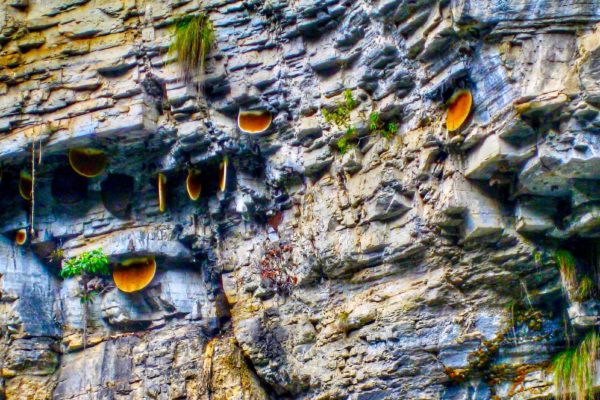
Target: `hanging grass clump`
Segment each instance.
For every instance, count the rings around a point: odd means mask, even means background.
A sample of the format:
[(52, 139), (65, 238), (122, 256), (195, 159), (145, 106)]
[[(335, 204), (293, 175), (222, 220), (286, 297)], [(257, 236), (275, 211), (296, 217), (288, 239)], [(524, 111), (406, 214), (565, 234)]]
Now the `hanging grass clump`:
[(113, 279), (116, 287), (120, 290), (127, 293), (135, 292), (141, 290), (151, 283), (156, 273), (156, 263), (154, 257), (145, 257), (143, 258), (136, 258), (127, 260), (115, 266), (113, 270)]
[(575, 299), (580, 302), (588, 300), (592, 298), (596, 292), (596, 288), (594, 283), (592, 279), (588, 276), (584, 276), (580, 281), (575, 295)]
[(198, 170), (190, 169), (187, 176), (186, 181), (186, 189), (189, 196), (191, 200), (195, 201), (199, 199), (201, 194), (202, 189), (201, 172)]
[(238, 126), (241, 131), (245, 133), (249, 133), (254, 134), (265, 132), (270, 126), (272, 121), (272, 116), (270, 112), (266, 110), (258, 111), (244, 111), (240, 110), (238, 116)]
[(18, 187), (19, 189), (19, 193), (24, 200), (30, 201), (32, 197), (33, 183), (31, 174), (28, 171), (24, 170), (20, 172), (19, 183)]
[(472, 103), (472, 93), (467, 89), (461, 89), (454, 93), (448, 102), (448, 110), (446, 120), (446, 126), (449, 132), (453, 132), (460, 129), (469, 116), (471, 111)]
[(103, 151), (91, 148), (72, 148), (69, 152), (68, 156), (70, 165), (76, 173), (87, 178), (93, 178), (99, 176), (106, 168), (108, 161), (106, 156)]
[(560, 249), (555, 252), (555, 260), (560, 272), (561, 277), (561, 281), (564, 289), (570, 294), (574, 292), (577, 288), (577, 277), (576, 262), (571, 252), (563, 249)]
[(181, 70), (182, 78), (187, 82), (191, 81), (193, 76), (204, 71), (204, 66), (206, 57), (214, 41), (214, 27), (207, 15), (203, 13), (202, 14), (185, 16), (180, 18), (176, 21), (175, 36), (169, 48), (168, 52), (169, 56), (175, 56)]
[(555, 395), (558, 400), (590, 400), (594, 399), (594, 382), (596, 371), (596, 362), (598, 354), (599, 336), (595, 330), (586, 335), (576, 348), (568, 349), (564, 351), (554, 358), (552, 362), (552, 368), (554, 381)]

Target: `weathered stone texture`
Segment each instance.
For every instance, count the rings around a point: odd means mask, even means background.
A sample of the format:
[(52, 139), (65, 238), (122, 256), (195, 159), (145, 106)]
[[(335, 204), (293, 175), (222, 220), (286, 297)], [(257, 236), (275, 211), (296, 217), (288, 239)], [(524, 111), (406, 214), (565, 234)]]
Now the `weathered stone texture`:
[[(571, 248), (581, 265), (594, 263), (600, 222), (598, 171), (600, 164), (600, 5), (596, 1), (488, 0), (326, 0), (123, 0), (13, 1), (0, 2), (0, 365), (0, 399), (445, 399), (540, 399), (552, 396), (548, 361), (565, 346), (567, 322), (580, 332), (600, 324), (597, 301), (578, 302), (563, 293), (552, 253), (557, 247)], [(128, 295), (109, 285), (89, 306), (86, 322), (76, 279), (60, 280), (58, 254), (68, 258), (101, 246), (113, 263), (132, 257), (155, 256), (159, 269), (150, 287)], [(176, 17), (205, 10), (214, 24), (216, 40), (207, 60), (206, 71), (186, 83), (168, 50)], [(108, 169), (99, 177), (79, 180), (68, 167), (67, 149), (88, 146), (104, 150), (109, 157)], [(465, 126), (453, 135), (444, 128), (446, 103), (457, 88), (470, 88), (475, 106)], [(238, 110), (266, 109), (274, 116), (270, 129), (258, 135), (243, 134), (235, 124)], [(21, 198), (16, 187), (20, 171), (32, 169), (32, 147), (36, 147), (34, 208)], [(327, 122), (322, 110), (335, 111), (350, 91), (356, 103), (347, 126)], [(196, 203), (189, 200), (184, 184), (189, 167), (202, 170), (202, 196)], [(389, 139), (371, 132), (372, 114), (399, 128)], [(157, 196), (157, 174), (167, 178), (167, 211), (160, 213)], [(227, 190), (218, 190), (219, 162), (229, 158)], [(24, 228), (35, 230), (25, 246), (14, 246), (15, 231)], [(351, 125), (358, 136), (344, 153), (338, 146)], [(275, 275), (264, 269), (273, 253), (284, 254)], [(84, 329), (89, 347), (82, 350)]]

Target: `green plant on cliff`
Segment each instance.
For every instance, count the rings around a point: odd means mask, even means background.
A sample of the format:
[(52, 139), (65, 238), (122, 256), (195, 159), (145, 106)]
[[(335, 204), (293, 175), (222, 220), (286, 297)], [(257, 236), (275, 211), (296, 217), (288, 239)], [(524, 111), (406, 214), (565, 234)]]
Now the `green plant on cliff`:
[(579, 344), (576, 348), (567, 349), (555, 357), (552, 362), (552, 367), (554, 381), (555, 395), (558, 400), (590, 400), (594, 398), (594, 392), (593, 388), (595, 373), (595, 366), (598, 354), (599, 337), (597, 331), (595, 330), (588, 333)]
[(353, 96), (351, 89), (347, 89), (343, 92), (344, 102), (338, 102), (337, 106), (331, 111), (325, 108), (322, 109), (322, 114), (326, 121), (327, 122), (335, 125), (339, 128), (348, 128), (350, 121), (350, 114), (353, 109), (357, 106), (357, 103)]
[[(350, 148), (358, 144), (363, 139), (359, 137), (357, 128), (351, 124), (350, 113), (356, 108), (358, 104), (350, 89), (346, 89), (343, 93), (344, 102), (338, 102), (335, 108), (331, 110), (324, 108), (321, 111), (325, 121), (339, 128), (345, 129), (344, 135), (335, 142), (338, 151), (342, 154), (346, 153)], [(389, 139), (398, 131), (398, 122), (383, 122), (378, 112), (371, 112), (368, 117), (367, 126), (368, 134), (364, 137), (380, 136)], [(361, 112), (362, 118), (366, 118), (365, 114)]]
[(336, 141), (336, 146), (338, 150), (341, 154), (345, 154), (351, 147), (355, 145), (355, 142), (357, 138), (357, 129), (351, 126), (347, 128), (345, 133), (341, 138)]
[(376, 112), (372, 112), (369, 117), (369, 131), (371, 135), (378, 135), (383, 137), (389, 140), (398, 130), (398, 124), (395, 122), (384, 123), (381, 121), (380, 114)]
[(60, 246), (51, 251), (47, 258), (49, 262), (54, 263), (60, 263), (64, 258), (64, 249)]
[(103, 250), (100, 248), (98, 249), (83, 253), (66, 261), (65, 262), (60, 272), (61, 277), (65, 278), (69, 278), (77, 276), (92, 275), (107, 275), (110, 273), (108, 257), (104, 254)]
[(213, 25), (206, 14), (202, 13), (195, 15), (187, 15), (176, 20), (175, 25), (175, 36), (168, 50), (168, 54), (175, 57), (181, 69), (182, 76), (185, 81), (190, 81), (195, 74), (204, 71), (204, 66), (206, 57), (213, 43), (215, 38)]
[(588, 276), (584, 276), (580, 281), (577, 290), (575, 294), (575, 299), (580, 302), (588, 300), (594, 295), (595, 290), (595, 286), (593, 280)]
[(344, 135), (335, 142), (336, 146), (339, 152), (343, 154), (347, 152), (349, 148), (353, 146), (357, 136), (356, 128), (350, 125), (350, 113), (357, 106), (357, 102), (354, 98), (351, 89), (346, 89), (343, 93), (344, 102), (338, 102), (336, 107), (332, 110), (329, 110), (325, 108), (322, 109), (322, 114), (325, 119), (325, 121), (336, 126), (337, 127), (346, 129)]
[(569, 293), (570, 293), (577, 288), (577, 275), (575, 258), (573, 256), (568, 250), (560, 249), (555, 252), (555, 260), (560, 272), (562, 284), (565, 289)]
[(71, 278), (81, 276), (79, 297), (82, 304), (83, 348), (87, 348), (88, 303), (92, 302), (101, 289), (102, 285), (98, 282), (92, 282), (93, 277), (110, 274), (109, 261), (101, 248), (86, 252), (64, 261), (60, 274), (63, 279)]

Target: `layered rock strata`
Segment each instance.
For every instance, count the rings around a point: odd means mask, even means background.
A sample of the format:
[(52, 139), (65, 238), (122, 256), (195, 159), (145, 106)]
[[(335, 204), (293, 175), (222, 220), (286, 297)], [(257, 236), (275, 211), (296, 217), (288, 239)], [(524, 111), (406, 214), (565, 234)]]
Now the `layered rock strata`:
[[(563, 247), (574, 253), (579, 268), (597, 276), (600, 190), (598, 183), (600, 115), (600, 6), (593, 1), (395, 0), (240, 0), (70, 0), (66, 1), (6, 0), (0, 9), (0, 275), (0, 399), (37, 399), (550, 399), (553, 392), (549, 361), (573, 339), (600, 323), (598, 302), (578, 301), (563, 290), (552, 252)], [(90, 304), (85, 321), (78, 280), (59, 278), (60, 261), (100, 247), (114, 264), (135, 257), (154, 257), (159, 268), (150, 286), (129, 295), (110, 286)], [(168, 50), (177, 18), (203, 11), (212, 19), (216, 37), (203, 72), (187, 83)], [(102, 150), (108, 157), (107, 169), (98, 177), (81, 178), (68, 166), (68, 150), (88, 147)], [(474, 108), (461, 130), (449, 133), (444, 124), (448, 101), (458, 89), (471, 90)], [(270, 129), (258, 134), (247, 134), (237, 128), (238, 111), (268, 111), (273, 118)], [(189, 169), (200, 171), (201, 198), (192, 202), (184, 186)], [(33, 201), (20, 197), (17, 183), (22, 170), (33, 175)], [(157, 175), (166, 176), (166, 210), (159, 210)], [(229, 159), (225, 191), (219, 188), (220, 163)], [(19, 229), (33, 233), (23, 247), (13, 243)], [(347, 104), (353, 102), (342, 122), (329, 118)]]

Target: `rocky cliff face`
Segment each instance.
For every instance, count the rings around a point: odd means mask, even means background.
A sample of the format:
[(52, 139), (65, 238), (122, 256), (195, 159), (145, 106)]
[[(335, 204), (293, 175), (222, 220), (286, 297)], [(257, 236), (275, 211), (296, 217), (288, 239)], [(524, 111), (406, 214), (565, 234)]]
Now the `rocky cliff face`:
[[(563, 290), (552, 254), (558, 248), (572, 251), (579, 269), (597, 278), (600, 219), (600, 29), (600, 4), (594, 1), (492, 0), (322, 0), (64, 0), (3, 0), (0, 10), (0, 233), (0, 398), (13, 399), (543, 399), (552, 398), (550, 359), (581, 334), (600, 323), (600, 308), (594, 300), (584, 300)], [(159, 269), (150, 287), (129, 295), (109, 285), (84, 314), (77, 279), (59, 279), (60, 261), (100, 247), (114, 263), (130, 257), (154, 256)], [(203, 74), (185, 84), (168, 50), (176, 17), (205, 10), (214, 24), (216, 39)], [(91, 146), (108, 154), (109, 164), (103, 175), (85, 180), (72, 173), (67, 160), (68, 149)], [(460, 87), (471, 90), (474, 108), (464, 128), (451, 134), (445, 127), (446, 102)], [(269, 110), (274, 120), (268, 131), (255, 135), (241, 133), (235, 121), (239, 110)], [(189, 168), (201, 170), (202, 195), (196, 202), (189, 200), (184, 183)], [(19, 173), (25, 169), (34, 175), (34, 201), (24, 201), (18, 194)], [(325, 117), (350, 98), (357, 104), (340, 125)], [(166, 211), (158, 210), (157, 174), (166, 176)], [(370, 127), (374, 115), (384, 124), (397, 124), (390, 138)], [(229, 159), (226, 189), (219, 190), (219, 163)], [(18, 229), (34, 230), (25, 246), (17, 246), (13, 240)]]

